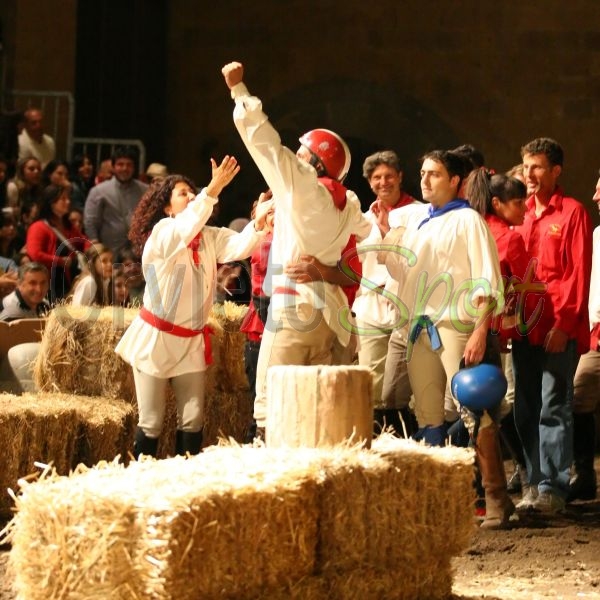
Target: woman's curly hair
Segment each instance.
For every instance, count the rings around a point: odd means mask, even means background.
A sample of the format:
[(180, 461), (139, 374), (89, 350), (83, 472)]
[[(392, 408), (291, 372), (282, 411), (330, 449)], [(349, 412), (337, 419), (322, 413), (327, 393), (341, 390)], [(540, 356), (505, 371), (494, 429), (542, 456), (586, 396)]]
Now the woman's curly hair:
[(141, 256), (145, 244), (153, 228), (161, 219), (166, 218), (165, 207), (169, 205), (172, 193), (176, 184), (183, 182), (190, 186), (192, 190), (197, 190), (194, 182), (186, 176), (177, 174), (161, 178), (155, 178), (138, 203), (133, 215), (128, 238), (132, 244), (133, 251)]

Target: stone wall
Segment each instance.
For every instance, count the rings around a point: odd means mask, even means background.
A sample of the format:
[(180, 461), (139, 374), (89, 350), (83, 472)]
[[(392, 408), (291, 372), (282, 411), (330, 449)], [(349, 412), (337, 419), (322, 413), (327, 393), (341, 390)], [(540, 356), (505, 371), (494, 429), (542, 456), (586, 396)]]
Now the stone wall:
[[(524, 142), (541, 135), (553, 136), (564, 145), (566, 160), (562, 183), (568, 191), (585, 202), (596, 220), (591, 198), (600, 165), (600, 139), (596, 132), (600, 106), (600, 23), (595, 0), (552, 1), (525, 3), (509, 0), (499, 3), (404, 0), (362, 4), (343, 1), (256, 0), (251, 3), (223, 0), (217, 5), (182, 0), (139, 2), (55, 0), (5, 0), (0, 6), (4, 33), (7, 84), (22, 88), (77, 90), (76, 134), (134, 137), (149, 141), (149, 161), (159, 160), (203, 183), (210, 177), (209, 156), (236, 152), (244, 169), (223, 198), (222, 221), (245, 212), (264, 184), (241, 146), (231, 120), (232, 105), (219, 70), (226, 61), (237, 59), (245, 63), (249, 88), (264, 100), (265, 108), (287, 144), (295, 148), (299, 132), (319, 125), (338, 130), (348, 139), (355, 158), (348, 181), (368, 205), (372, 195), (361, 177), (361, 160), (376, 148), (391, 147), (401, 153), (408, 190), (418, 193), (418, 157), (427, 149), (469, 142), (481, 148), (490, 166), (503, 171), (519, 161), (519, 148)], [(81, 36), (82, 16), (86, 18), (88, 34)], [(135, 37), (123, 40), (123, 31), (135, 31)], [(121, 59), (114, 50), (124, 43)], [(98, 39), (89, 37), (97, 29)]]

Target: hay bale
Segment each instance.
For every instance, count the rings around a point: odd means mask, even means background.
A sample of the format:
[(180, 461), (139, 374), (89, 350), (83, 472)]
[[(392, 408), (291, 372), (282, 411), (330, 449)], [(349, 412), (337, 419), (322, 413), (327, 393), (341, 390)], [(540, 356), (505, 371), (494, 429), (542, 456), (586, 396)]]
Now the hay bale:
[(18, 514), (9, 526), (12, 545), (7, 567), (19, 598), (26, 600), (43, 600), (63, 598), (127, 599), (144, 598), (142, 582), (135, 564), (135, 547), (142, 533), (142, 523), (136, 520), (136, 511), (130, 499), (122, 500), (116, 495), (107, 496), (112, 490), (106, 487), (106, 481), (99, 478), (95, 487), (96, 492), (93, 496), (87, 486), (65, 485), (67, 481), (78, 482), (77, 474), (68, 479), (51, 477), (27, 488), (28, 500), (23, 502), (17, 500)]
[(259, 596), (252, 600), (422, 600), (445, 600), (451, 596), (452, 580), (451, 571), (446, 564), (440, 563), (434, 570), (422, 569), (416, 572), (408, 572), (401, 564), (390, 570), (381, 570), (369, 568), (358, 568), (347, 571), (307, 577), (280, 589)]
[[(317, 486), (306, 457), (275, 454), (264, 449), (217, 448), (187, 461), (180, 457), (162, 461), (144, 461), (124, 467), (115, 464), (66, 477), (53, 477), (25, 486), (17, 501), (18, 511), (10, 527), (11, 552), (9, 560), (18, 594), (23, 600), (56, 597), (132, 598), (137, 597), (192, 599), (197, 598), (242, 598), (255, 596), (265, 590), (282, 587), (288, 579), (297, 580), (312, 574), (314, 565), (318, 515)], [(52, 595), (48, 593), (48, 579), (51, 572)], [(122, 587), (125, 581), (131, 582), (131, 591)]]
[[(400, 505), (406, 508), (409, 515), (415, 515), (415, 519), (397, 519), (398, 512), (381, 515), (392, 523), (395, 519), (398, 525), (397, 534), (402, 540), (403, 552), (414, 561), (419, 555), (431, 556), (434, 550), (449, 557), (459, 554), (468, 547), (474, 531), (473, 507), (475, 502), (474, 477), (474, 454), (472, 450), (448, 446), (444, 448), (432, 448), (407, 440), (402, 440), (388, 434), (379, 437), (373, 443), (373, 451), (390, 462), (395, 471), (396, 494)], [(389, 539), (390, 547), (395, 543)]]
[(125, 309), (121, 307), (73, 307), (66, 304), (57, 307), (50, 313), (42, 339), (40, 351), (34, 369), (34, 380), (39, 390), (61, 392), (82, 395), (129, 399), (135, 397), (131, 368), (114, 352), (114, 348), (129, 324), (137, 314), (137, 309)]
[[(119, 455), (126, 463), (132, 450), (137, 417), (135, 409), (129, 402), (109, 398), (85, 397), (76, 397), (75, 409), (79, 419), (78, 453), (75, 458), (73, 468), (80, 463), (90, 467), (102, 461), (111, 461)], [(74, 401), (72, 396), (69, 401)]]
[(241, 390), (248, 390), (248, 382), (245, 371), (244, 351), (246, 339), (246, 335), (239, 330), (248, 309), (247, 305), (241, 305), (228, 301), (221, 304), (214, 304), (208, 322), (216, 332), (213, 338), (214, 360), (213, 366), (208, 369), (209, 375), (214, 381), (215, 389), (230, 392)]
[(204, 430), (204, 447), (209, 446), (217, 443), (220, 438), (232, 438), (238, 442), (243, 440), (248, 425), (252, 420), (254, 396), (247, 390), (239, 389), (234, 391), (216, 390), (206, 400), (206, 414)]
[[(326, 464), (321, 489), (321, 505), (317, 570), (326, 579), (337, 583), (332, 587), (348, 590), (349, 596), (339, 595), (331, 597), (377, 598), (378, 578), (391, 577), (400, 567), (401, 581), (396, 582), (398, 598), (433, 598), (432, 586), (449, 590), (452, 581), (450, 558), (467, 548), (474, 530), (473, 509), (474, 495), (473, 482), (473, 452), (455, 448), (429, 448), (408, 440), (400, 440), (389, 435), (376, 439), (370, 452), (349, 449)], [(350, 585), (339, 573), (354, 573), (362, 570), (380, 573), (370, 581), (366, 576), (357, 580), (356, 586)], [(361, 590), (355, 595), (350, 593), (352, 589)], [(423, 594), (422, 589), (431, 590)]]
[[(132, 370), (113, 349), (139, 310), (116, 307), (74, 307), (65, 305), (56, 308), (49, 316), (34, 370), (34, 381), (40, 390), (129, 400), (137, 410)], [(226, 302), (215, 306), (208, 321), (215, 331), (213, 338), (214, 364), (208, 368), (206, 376), (206, 412), (205, 445), (216, 443), (220, 435), (241, 441), (252, 415), (253, 400), (250, 396), (244, 366), (245, 335), (238, 331), (248, 307)], [(166, 415), (158, 451), (160, 458), (173, 455), (175, 446), (176, 412), (172, 391), (168, 387)]]
[[(376, 441), (372, 451), (346, 445), (325, 449), (299, 449), (238, 446), (212, 447), (197, 457), (133, 463), (126, 468), (115, 464), (62, 478), (57, 477), (24, 486), (9, 534), (13, 545), (10, 560), (15, 576), (15, 586), (22, 600), (53, 597), (87, 597), (91, 588), (97, 598), (229, 598), (239, 600), (266, 598), (331, 599), (439, 599), (449, 596), (452, 581), (451, 558), (469, 544), (464, 532), (473, 532), (472, 452), (458, 449), (435, 449), (384, 437)], [(52, 576), (55, 596), (47, 595), (47, 581)], [(49, 549), (63, 557), (60, 563), (48, 557)], [(132, 582), (130, 590), (123, 587), (124, 581)]]
[(16, 489), (18, 479), (36, 471), (35, 462), (47, 463), (52, 462), (59, 473), (67, 474), (72, 466), (72, 458), (76, 452), (79, 419), (76, 412), (71, 404), (59, 401), (49, 402), (43, 398), (28, 394), (17, 396), (3, 393), (0, 397), (0, 438), (2, 446), (2, 464), (0, 470), (0, 513), (5, 516), (10, 513), (12, 503), (7, 493), (8, 488)]
[(81, 397), (65, 394), (47, 394), (0, 395), (0, 438), (3, 442), (0, 476), (0, 514), (7, 516), (12, 508), (12, 500), (6, 492), (7, 488), (17, 490), (17, 481), (21, 478), (40, 471), (34, 463), (52, 464), (58, 474), (67, 474), (81, 462), (91, 465), (101, 460), (111, 460), (118, 455), (125, 457), (133, 435), (133, 411), (130, 405), (123, 401)]

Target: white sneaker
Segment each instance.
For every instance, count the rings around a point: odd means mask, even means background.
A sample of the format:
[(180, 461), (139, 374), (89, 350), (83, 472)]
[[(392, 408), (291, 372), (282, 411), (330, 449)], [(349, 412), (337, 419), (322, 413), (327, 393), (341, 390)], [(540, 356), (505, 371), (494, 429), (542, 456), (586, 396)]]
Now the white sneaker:
[(517, 503), (515, 507), (517, 511), (527, 511), (534, 510), (534, 507), (539, 495), (538, 492), (537, 486), (526, 486), (523, 492), (522, 499)]

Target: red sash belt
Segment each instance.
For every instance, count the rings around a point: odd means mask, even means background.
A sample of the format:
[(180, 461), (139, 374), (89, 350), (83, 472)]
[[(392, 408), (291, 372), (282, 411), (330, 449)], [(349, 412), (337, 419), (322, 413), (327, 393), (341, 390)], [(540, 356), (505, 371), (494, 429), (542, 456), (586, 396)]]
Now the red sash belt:
[(161, 331), (180, 337), (187, 338), (196, 336), (202, 334), (204, 339), (204, 353), (206, 365), (211, 365), (213, 361), (210, 334), (214, 334), (213, 328), (207, 325), (198, 330), (190, 329), (180, 326), (162, 319), (152, 313), (143, 306), (140, 311), (139, 316), (146, 322)]
[(288, 287), (278, 287), (273, 290), (273, 295), (276, 294), (284, 294), (299, 295), (299, 294), (295, 289)]

